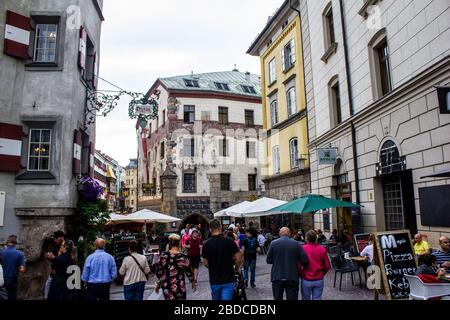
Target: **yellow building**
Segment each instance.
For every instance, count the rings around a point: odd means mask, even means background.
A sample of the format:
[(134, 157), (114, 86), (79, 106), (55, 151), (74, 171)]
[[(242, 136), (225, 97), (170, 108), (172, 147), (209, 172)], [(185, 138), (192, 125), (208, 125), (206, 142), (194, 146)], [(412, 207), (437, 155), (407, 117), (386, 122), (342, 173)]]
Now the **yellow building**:
[(264, 143), (266, 160), (263, 172), (263, 180), (267, 196), (285, 200), (291, 200), (310, 191), (308, 143), (308, 130), (307, 126), (304, 70), (302, 52), (302, 39), (300, 21), (297, 11), (292, 10), (289, 5), (289, 1), (285, 1), (283, 5), (269, 21), (247, 52), (251, 55), (260, 57), (261, 61), (263, 108), (264, 129), (268, 132)]

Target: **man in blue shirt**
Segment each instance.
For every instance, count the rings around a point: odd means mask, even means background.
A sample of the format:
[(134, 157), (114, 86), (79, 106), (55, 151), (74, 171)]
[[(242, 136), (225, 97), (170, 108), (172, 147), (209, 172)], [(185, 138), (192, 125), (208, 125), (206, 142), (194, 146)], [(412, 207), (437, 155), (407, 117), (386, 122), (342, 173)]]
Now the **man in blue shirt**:
[(17, 299), (18, 278), (19, 272), (25, 272), (25, 261), (23, 253), (16, 249), (17, 241), (17, 236), (13, 235), (8, 237), (6, 244), (6, 248), (0, 252), (0, 260), (3, 268), (4, 276), (4, 285), (8, 295), (8, 300), (12, 301)]
[(448, 274), (449, 272), (450, 274), (450, 241), (449, 237), (444, 236), (439, 239), (439, 244), (441, 248), (442, 249), (432, 253), (432, 254), (436, 256), (436, 263), (439, 268), (444, 268)]
[(105, 252), (105, 239), (98, 238), (94, 243), (96, 248), (95, 252), (88, 256), (83, 269), (82, 280), (87, 283), (88, 297), (89, 300), (98, 300), (105, 301), (110, 299), (110, 289), (111, 281), (117, 277), (117, 270), (114, 258), (109, 254)]

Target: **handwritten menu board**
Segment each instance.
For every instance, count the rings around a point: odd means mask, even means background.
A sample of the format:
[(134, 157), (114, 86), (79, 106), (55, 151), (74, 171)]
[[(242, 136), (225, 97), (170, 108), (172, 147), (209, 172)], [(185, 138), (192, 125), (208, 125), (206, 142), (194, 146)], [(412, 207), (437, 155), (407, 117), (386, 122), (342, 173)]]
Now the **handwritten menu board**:
[(366, 233), (364, 234), (355, 234), (354, 237), (354, 247), (357, 251), (357, 254), (360, 254), (369, 243), (370, 238), (370, 234)]
[(400, 231), (394, 231), (378, 233), (375, 234), (375, 245), (374, 252), (376, 255), (376, 262), (380, 267), (387, 300), (405, 299), (409, 299), (409, 283), (404, 276), (405, 274), (414, 275), (417, 267), (411, 240), (410, 232), (407, 230), (402, 230)]

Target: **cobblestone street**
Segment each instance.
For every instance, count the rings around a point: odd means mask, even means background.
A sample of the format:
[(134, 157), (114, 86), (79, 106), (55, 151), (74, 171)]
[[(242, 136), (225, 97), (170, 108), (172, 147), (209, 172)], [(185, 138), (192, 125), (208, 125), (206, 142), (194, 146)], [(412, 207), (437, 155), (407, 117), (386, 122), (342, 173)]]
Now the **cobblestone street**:
[[(338, 288), (339, 275), (338, 278), (336, 288), (333, 289), (334, 271), (330, 270), (326, 277), (326, 282), (322, 300), (373, 300), (373, 292), (368, 290), (364, 285), (363, 289), (360, 289), (358, 276), (355, 272), (355, 285), (352, 287), (350, 274), (343, 275), (342, 288), (340, 292)], [(258, 256), (256, 272), (256, 288), (248, 288), (246, 291), (248, 300), (273, 300), (270, 278), (270, 274), (271, 266), (266, 264), (265, 260), (266, 256)], [(187, 296), (188, 300), (211, 300), (211, 292), (209, 286), (209, 281), (208, 270), (201, 264), (199, 272), (199, 282), (197, 292), (192, 292), (191, 286), (188, 286), (188, 292)], [(111, 300), (123, 300), (123, 286), (112, 285), (111, 294)], [(144, 298), (147, 299), (152, 292), (154, 287), (155, 277), (151, 277), (146, 288)], [(364, 277), (361, 270), (362, 280), (364, 284)], [(298, 295), (301, 299), (301, 294)]]

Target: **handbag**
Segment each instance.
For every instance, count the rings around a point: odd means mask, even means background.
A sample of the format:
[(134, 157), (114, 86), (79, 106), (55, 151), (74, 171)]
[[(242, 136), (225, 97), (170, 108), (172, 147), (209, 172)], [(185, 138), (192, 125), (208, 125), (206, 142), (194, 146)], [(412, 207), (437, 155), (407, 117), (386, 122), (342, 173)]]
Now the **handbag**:
[(146, 279), (148, 280), (149, 278), (149, 274), (146, 273), (144, 269), (139, 263), (136, 258), (132, 255), (129, 256), (135, 261), (139, 268), (143, 273)]

